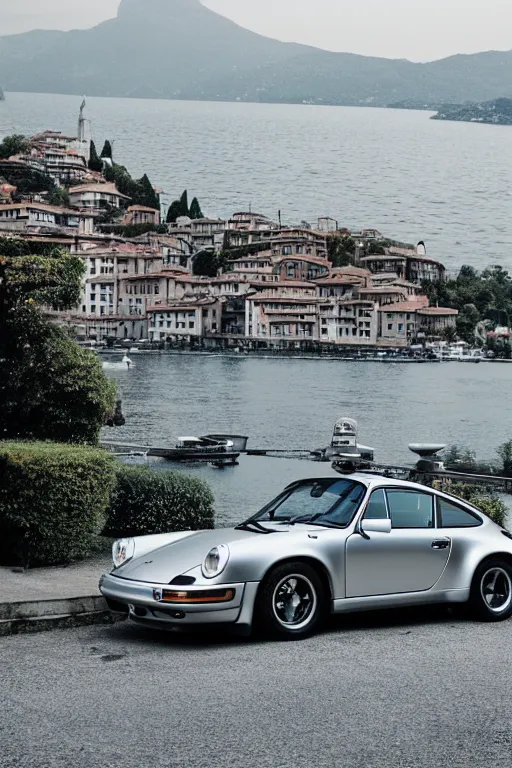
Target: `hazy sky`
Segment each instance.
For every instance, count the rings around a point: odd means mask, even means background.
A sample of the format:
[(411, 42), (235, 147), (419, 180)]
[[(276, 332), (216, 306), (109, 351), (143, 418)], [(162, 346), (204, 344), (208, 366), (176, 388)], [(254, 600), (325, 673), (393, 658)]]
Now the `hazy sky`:
[[(512, 0), (203, 0), (204, 5), (259, 33), (289, 41), (296, 41), (334, 50), (421, 61), (439, 58), (459, 52), (467, 53), (491, 49), (512, 50)], [(87, 27), (115, 15), (120, 0), (0, 0), (0, 34), (9, 34), (39, 28), (69, 29), (75, 27)]]

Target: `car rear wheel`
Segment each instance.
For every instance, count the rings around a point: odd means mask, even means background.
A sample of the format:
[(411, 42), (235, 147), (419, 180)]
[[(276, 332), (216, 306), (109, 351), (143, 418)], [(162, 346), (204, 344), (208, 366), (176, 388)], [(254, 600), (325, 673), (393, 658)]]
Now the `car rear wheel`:
[(477, 568), (473, 580), (470, 599), (470, 611), (475, 618), (485, 621), (500, 621), (508, 619), (512, 614), (512, 566), (506, 561), (497, 558), (485, 561)]
[(324, 589), (320, 578), (314, 568), (303, 562), (290, 562), (276, 567), (267, 576), (261, 586), (256, 609), (256, 623), (265, 634), (282, 639), (299, 639), (310, 635), (318, 629), (324, 616), (326, 602)]

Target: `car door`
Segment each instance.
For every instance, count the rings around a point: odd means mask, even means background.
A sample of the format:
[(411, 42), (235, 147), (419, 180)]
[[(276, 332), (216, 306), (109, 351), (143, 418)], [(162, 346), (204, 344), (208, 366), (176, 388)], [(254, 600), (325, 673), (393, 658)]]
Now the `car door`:
[(436, 528), (436, 511), (434, 495), (408, 488), (390, 487), (375, 489), (372, 493), (363, 516), (362, 527), (364, 532), (364, 519), (391, 518), (391, 529), (390, 533), (372, 532), (364, 536), (356, 533), (347, 538), (345, 563), (346, 573), (346, 597), (375, 596), (428, 590), (438, 581), (445, 567), (450, 553), (451, 539)]

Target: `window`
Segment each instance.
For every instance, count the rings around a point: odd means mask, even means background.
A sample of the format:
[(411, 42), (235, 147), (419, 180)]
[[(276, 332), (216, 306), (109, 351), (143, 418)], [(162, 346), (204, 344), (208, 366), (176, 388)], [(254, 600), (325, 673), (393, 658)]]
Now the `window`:
[(403, 332), (404, 327), (403, 323), (399, 323), (398, 326), (398, 332), (401, 333)]
[(460, 527), (476, 527), (482, 524), (481, 519), (475, 514), (457, 505), (439, 497), (438, 502), (439, 521), (438, 526), (443, 528)]
[(396, 490), (387, 490), (386, 493), (389, 510), (393, 528), (434, 528), (433, 503), (433, 498), (429, 494), (419, 493), (414, 491)]
[(298, 521), (315, 519), (322, 525), (332, 523), (344, 527), (351, 521), (365, 493), (364, 485), (346, 479), (334, 480), (331, 477), (319, 480), (306, 482), (286, 491), (262, 510), (257, 519), (292, 520)]
[(191, 322), (190, 320), (188, 324), (189, 328), (189, 329), (193, 329), (195, 325), (195, 321), (193, 319)]
[(364, 515), (364, 519), (387, 519), (388, 517), (385, 495), (383, 490), (380, 489), (373, 492), (371, 496)]
[(388, 331), (392, 331), (393, 327), (393, 324), (392, 323), (388, 323), (387, 328)]

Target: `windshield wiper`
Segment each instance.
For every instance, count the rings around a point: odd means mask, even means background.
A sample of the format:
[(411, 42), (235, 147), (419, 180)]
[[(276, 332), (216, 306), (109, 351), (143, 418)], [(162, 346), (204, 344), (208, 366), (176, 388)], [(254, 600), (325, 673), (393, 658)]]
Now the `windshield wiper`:
[(321, 518), (323, 513), (315, 515), (309, 519), (298, 518), (290, 520), (288, 524), (291, 525), (299, 524), (310, 525), (315, 525), (325, 527), (345, 528), (347, 526), (342, 524), (331, 521), (327, 521), (321, 522), (319, 518)]
[(244, 530), (255, 533), (269, 534), (277, 532), (271, 529), (268, 529), (261, 525), (256, 521), (249, 520), (242, 523), (235, 527), (236, 530)]
[(304, 516), (300, 516), (296, 518), (292, 518), (288, 521), (290, 525), (294, 525), (298, 523), (308, 524), (313, 522), (325, 513), (317, 513), (310, 517)]

